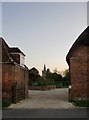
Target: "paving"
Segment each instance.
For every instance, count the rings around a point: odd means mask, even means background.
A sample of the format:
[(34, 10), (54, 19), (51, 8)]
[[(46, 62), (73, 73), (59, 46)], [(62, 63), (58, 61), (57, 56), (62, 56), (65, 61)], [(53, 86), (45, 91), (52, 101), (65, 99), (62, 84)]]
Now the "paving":
[(22, 108), (27, 109), (35, 108), (42, 109), (51, 109), (49, 108), (54, 109), (74, 109), (75, 107), (74, 105), (69, 102), (68, 101), (68, 89), (66, 88), (62, 89), (61, 87), (60, 89), (56, 89), (45, 91), (29, 90), (29, 97), (26, 99), (21, 101), (16, 104), (12, 104), (9, 108), (20, 109)]
[(29, 90), (29, 97), (26, 99), (21, 101), (16, 104), (13, 104), (11, 105), (7, 108), (2, 110), (2, 118), (22, 118), (20, 119), (25, 118), (29, 118), (27, 119), (32, 118), (87, 118), (87, 109), (85, 108), (80, 108), (76, 107), (72, 104), (69, 102), (68, 101), (68, 89), (63, 89), (59, 88), (61, 89), (47, 90), (49, 91), (43, 91)]

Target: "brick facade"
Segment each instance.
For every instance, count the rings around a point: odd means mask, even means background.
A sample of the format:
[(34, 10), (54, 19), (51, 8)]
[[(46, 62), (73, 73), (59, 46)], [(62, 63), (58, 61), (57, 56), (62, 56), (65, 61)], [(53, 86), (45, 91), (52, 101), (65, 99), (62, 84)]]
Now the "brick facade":
[[(0, 64), (0, 98), (0, 102), (2, 99), (2, 64)], [(0, 63), (2, 62), (2, 42), (0, 40)]]
[[(17, 64), (9, 63), (4, 64), (6, 63), (2, 64), (2, 84), (3, 88), (2, 86), (3, 97), (2, 95), (3, 99), (9, 99), (11, 103), (12, 102), (16, 102), (22, 99), (27, 97), (28, 95), (28, 70), (22, 67)], [(19, 96), (17, 95), (16, 94), (18, 88), (19, 90)], [(23, 94), (21, 91), (22, 89), (24, 92)], [(19, 100), (16, 98), (20, 97)], [(16, 87), (14, 90), (13, 87)], [(14, 98), (15, 100), (12, 99)], [(10, 98), (7, 98), (8, 97)]]
[(2, 62), (0, 63), (2, 66), (2, 100), (7, 101), (11, 102), (10, 103), (14, 102), (15, 103), (22, 99), (26, 98), (28, 95), (28, 77), (29, 71), (25, 65), (23, 66), (25, 67), (20, 66), (20, 64), (16, 61), (15, 60), (12, 54), (10, 54), (9, 46), (6, 43), (3, 39), (4, 38), (0, 38), (0, 41), (2, 41)]
[(70, 75), (72, 89), (71, 87), (71, 98), (74, 100), (78, 100), (89, 99), (89, 91), (88, 93), (89, 85), (89, 74), (88, 76), (89, 70), (89, 46), (87, 41), (86, 43), (88, 44), (83, 43), (84, 40), (84, 42), (88, 40), (86, 38), (88, 37), (83, 37), (83, 36), (85, 33), (89, 28), (87, 28), (80, 36), (76, 41), (76, 45), (74, 42), (74, 44), (70, 50), (67, 56), (67, 61), (69, 65)]
[(73, 99), (81, 98), (84, 99), (82, 98), (87, 98), (87, 95), (89, 98), (88, 89), (88, 69), (89, 69), (87, 65), (89, 64), (87, 56), (87, 49), (89, 49), (89, 47), (85, 46), (82, 46), (78, 48), (74, 54), (70, 59), (70, 74), (71, 78), (72, 92)]

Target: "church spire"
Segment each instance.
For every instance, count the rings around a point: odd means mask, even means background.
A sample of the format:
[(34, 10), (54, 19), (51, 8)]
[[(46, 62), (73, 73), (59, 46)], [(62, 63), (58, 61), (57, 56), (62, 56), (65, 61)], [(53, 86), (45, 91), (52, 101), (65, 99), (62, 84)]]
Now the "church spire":
[(44, 63), (44, 69), (42, 71), (42, 75), (45, 79), (47, 71), (46, 70), (46, 65)]
[(44, 71), (46, 71), (46, 65), (44, 63)]

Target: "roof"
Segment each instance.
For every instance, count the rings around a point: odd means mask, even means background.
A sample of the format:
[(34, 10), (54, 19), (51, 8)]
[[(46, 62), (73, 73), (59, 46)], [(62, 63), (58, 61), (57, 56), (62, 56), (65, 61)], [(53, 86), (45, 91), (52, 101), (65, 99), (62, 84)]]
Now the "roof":
[(85, 46), (89, 46), (89, 39), (88, 41), (89, 35), (89, 25), (80, 35), (74, 43), (68, 53), (66, 57), (67, 63), (69, 61), (70, 57), (72, 57), (73, 54), (79, 46), (84, 45)]
[(13, 62), (13, 59), (9, 52), (9, 47), (5, 41), (1, 36), (0, 38), (0, 42), (2, 46), (2, 61), (5, 62), (5, 61), (8, 62)]
[(25, 57), (25, 54), (17, 47), (9, 47), (5, 41), (2, 37), (0, 37), (0, 41), (2, 41), (2, 45), (4, 43), (6, 47), (7, 45), (7, 49), (10, 51), (7, 52), (12, 53), (22, 53)]
[(5, 61), (8, 62), (6, 61), (11, 62), (16, 62), (17, 63), (16, 59), (15, 58), (11, 53), (15, 52), (18, 53), (22, 53), (25, 57), (25, 55), (20, 49), (16, 47), (17, 48), (12, 47), (14, 48), (10, 48), (2, 37), (0, 37), (0, 41), (2, 45), (2, 48), (3, 52), (2, 50), (3, 56), (2, 54), (2, 59), (5, 63)]
[(9, 47), (5, 41), (1, 36), (0, 39), (0, 40), (3, 45), (4, 43), (8, 50), (9, 48)]
[(17, 47), (12, 47), (8, 50), (10, 50), (10, 53), (22, 53), (25, 57), (25, 54)]

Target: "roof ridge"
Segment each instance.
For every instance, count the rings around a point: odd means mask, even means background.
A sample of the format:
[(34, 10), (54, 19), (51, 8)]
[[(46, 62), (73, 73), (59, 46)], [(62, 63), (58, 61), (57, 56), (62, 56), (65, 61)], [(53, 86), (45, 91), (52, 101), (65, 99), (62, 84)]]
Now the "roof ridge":
[(79, 36), (73, 44), (68, 53), (66, 57), (67, 63), (68, 61), (68, 60), (72, 55), (73, 53), (76, 49), (77, 48), (81, 45), (89, 46), (89, 39), (88, 41), (89, 35), (89, 25)]

